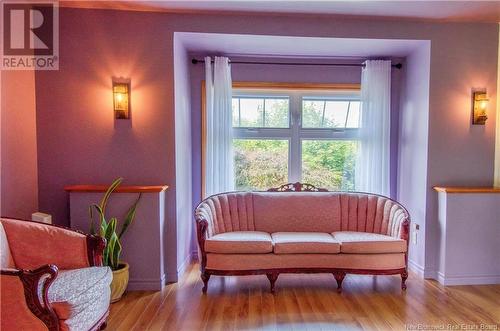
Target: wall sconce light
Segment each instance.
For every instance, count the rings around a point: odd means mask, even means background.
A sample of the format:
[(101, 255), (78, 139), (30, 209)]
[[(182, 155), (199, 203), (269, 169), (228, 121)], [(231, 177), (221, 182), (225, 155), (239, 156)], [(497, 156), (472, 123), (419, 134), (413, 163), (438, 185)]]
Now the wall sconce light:
[(113, 99), (113, 104), (115, 119), (130, 119), (130, 79), (114, 78), (112, 79)]
[(487, 114), (488, 102), (487, 94), (485, 90), (481, 91), (473, 91), (473, 107), (472, 124), (477, 125), (485, 125), (485, 123), (488, 118)]

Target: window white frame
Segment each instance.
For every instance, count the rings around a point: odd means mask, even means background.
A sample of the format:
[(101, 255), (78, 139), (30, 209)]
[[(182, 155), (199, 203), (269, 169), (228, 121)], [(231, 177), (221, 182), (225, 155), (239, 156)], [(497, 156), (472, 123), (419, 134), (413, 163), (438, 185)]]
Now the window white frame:
[(289, 182), (294, 182), (301, 181), (302, 171), (302, 140), (357, 140), (358, 134), (358, 128), (302, 128), (302, 99), (314, 97), (321, 99), (340, 101), (360, 101), (360, 94), (359, 90), (335, 90), (313, 89), (300, 90), (290, 89), (286, 90), (268, 89), (243, 89), (233, 88), (233, 97), (251, 97), (255, 98), (276, 97), (288, 97), (289, 101), (289, 128), (279, 128), (233, 127), (233, 135), (234, 139), (266, 139), (287, 140), (289, 149), (288, 166), (288, 178)]

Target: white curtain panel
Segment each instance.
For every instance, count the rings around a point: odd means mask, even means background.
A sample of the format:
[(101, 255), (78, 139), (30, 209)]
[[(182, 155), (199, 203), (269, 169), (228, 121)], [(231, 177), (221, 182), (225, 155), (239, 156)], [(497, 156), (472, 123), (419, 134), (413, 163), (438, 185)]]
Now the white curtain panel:
[(390, 196), (390, 129), (391, 85), (391, 61), (375, 60), (367, 60), (362, 70), (361, 85), (361, 108), (358, 152), (355, 175), (355, 183), (357, 191), (381, 194), (386, 196)]
[(215, 57), (213, 67), (211, 57), (205, 57), (206, 117), (206, 145), (205, 172), (205, 196), (209, 196), (217, 193), (234, 190), (234, 174), (232, 140), (233, 138), (232, 119), (232, 88), (231, 71), (229, 61), (227, 57)]

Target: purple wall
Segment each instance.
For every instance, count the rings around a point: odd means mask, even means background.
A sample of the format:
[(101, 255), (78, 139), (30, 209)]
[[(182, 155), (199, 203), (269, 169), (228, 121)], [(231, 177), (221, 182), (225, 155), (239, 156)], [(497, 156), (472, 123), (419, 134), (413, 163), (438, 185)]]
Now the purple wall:
[[(119, 175), (125, 177), (128, 184), (170, 184), (172, 189), (167, 192), (167, 223), (174, 224), (176, 215), (175, 182), (175, 143), (173, 35), (174, 31), (353, 38), (400, 39), (431, 40), (429, 115), (428, 164), (419, 164), (414, 166), (427, 168), (427, 178), (414, 178), (426, 182), (428, 188), (438, 184), (492, 185), (493, 177), (496, 86), (498, 40), (498, 24), (488, 24), (409, 22), (351, 19), (327, 16), (205, 15), (73, 9), (60, 8), (60, 70), (55, 72), (36, 72), (38, 164), (40, 209), (53, 214), (56, 222), (62, 224), (68, 221), (68, 197), (63, 190), (63, 186), (74, 183), (106, 183)], [(110, 76), (123, 76), (132, 78), (132, 120), (129, 126), (113, 121)], [(482, 127), (470, 127), (470, 91), (471, 87), (484, 87), (488, 89), (491, 102), (488, 123)], [(436, 195), (429, 188), (426, 192), (427, 210), (426, 219), (418, 221), (429, 223), (428, 231), (437, 221)], [(191, 237), (177, 239), (190, 242)], [(428, 111), (426, 106), (419, 111)]]
[[(137, 207), (134, 221), (120, 240), (123, 248), (120, 260), (127, 262), (130, 266), (128, 290), (161, 290), (165, 284), (166, 277), (165, 256), (170, 250), (163, 246), (169, 241), (164, 238), (165, 230), (164, 210), (165, 204), (165, 192), (144, 192)], [(90, 224), (88, 210), (88, 206), (99, 201), (102, 197), (103, 192), (70, 192), (71, 218), (71, 227), (88, 233)], [(121, 230), (122, 223), (128, 210), (138, 197), (138, 193), (114, 193), (109, 200), (106, 209), (107, 218), (118, 217), (118, 231)], [(177, 277), (174, 271), (173, 280)]]
[[(189, 264), (194, 245), (195, 231), (194, 227), (192, 201), (192, 156), (191, 152), (192, 148), (191, 135), (191, 100), (189, 74), (189, 66), (190, 64), (187, 52), (177, 39), (174, 36), (174, 74), (175, 96), (175, 161), (176, 173), (175, 177), (176, 183), (176, 221), (175, 238), (169, 232), (169, 240), (173, 239), (176, 244), (176, 249), (177, 273), (182, 273)], [(168, 281), (177, 280), (177, 275), (176, 273), (174, 278), (169, 270)]]
[[(403, 69), (403, 74), (400, 111), (399, 139), (398, 193), (397, 200), (404, 204), (410, 213), (412, 225), (411, 233), (416, 236), (416, 244), (412, 239), (410, 243), (409, 260), (413, 269), (423, 273), (425, 260), (425, 239), (427, 208), (426, 209), (427, 179), (428, 139), (428, 130), (429, 114), (428, 110), (429, 98), (430, 43), (422, 46), (407, 57), (406, 64)], [(415, 233), (417, 223), (421, 230)]]
[[(159, 42), (154, 36), (164, 20), (162, 15), (115, 11), (76, 10), (60, 8), (60, 71), (37, 71), (36, 78), (40, 208), (53, 215), (55, 223), (68, 224), (68, 195), (63, 191), (64, 186), (72, 184), (105, 184), (120, 176), (125, 178), (124, 185), (150, 185), (167, 184), (173, 188), (166, 193), (172, 203), (175, 192), (173, 106), (173, 41), (171, 33), (164, 33), (163, 42)], [(131, 120), (114, 120), (112, 108), (111, 76), (131, 78)], [(170, 211), (170, 218), (175, 217), (175, 209)]]
[(1, 216), (25, 219), (31, 219), (31, 213), (38, 211), (38, 199), (36, 137), (35, 92), (35, 71), (1, 71), (1, 146), (0, 211)]

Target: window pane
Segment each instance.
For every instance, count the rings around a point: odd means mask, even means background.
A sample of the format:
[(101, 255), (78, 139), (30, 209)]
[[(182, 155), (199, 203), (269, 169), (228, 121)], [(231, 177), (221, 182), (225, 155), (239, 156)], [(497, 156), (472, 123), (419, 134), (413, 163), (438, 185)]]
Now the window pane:
[(289, 100), (284, 98), (282, 99), (265, 99), (265, 127), (284, 128), (289, 128)]
[(233, 139), (234, 153), (235, 181), (235, 188), (239, 190), (266, 190), (272, 187), (276, 187), (288, 181), (288, 140), (241, 139)]
[(354, 176), (357, 145), (356, 141), (335, 140), (302, 140), (302, 182), (334, 190), (354, 190)]
[[(307, 128), (345, 128), (347, 123), (347, 127), (357, 127), (356, 123), (359, 116), (359, 102), (357, 101), (322, 100), (318, 99), (315, 100), (311, 99), (303, 99), (302, 108), (303, 106), (303, 115), (302, 127)], [(352, 110), (354, 114), (350, 114)]]
[(311, 128), (316, 128), (321, 127), (321, 121), (324, 107), (326, 105), (324, 101), (303, 100), (302, 111), (302, 127)]
[(250, 97), (233, 97), (232, 101), (233, 127), (256, 127), (279, 128), (289, 128), (289, 98), (274, 98), (264, 97), (260, 98)]
[(240, 98), (240, 127), (263, 127), (263, 117), (264, 103), (264, 99), (254, 98)]

